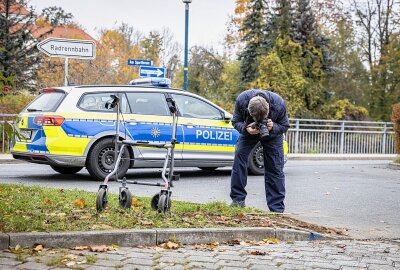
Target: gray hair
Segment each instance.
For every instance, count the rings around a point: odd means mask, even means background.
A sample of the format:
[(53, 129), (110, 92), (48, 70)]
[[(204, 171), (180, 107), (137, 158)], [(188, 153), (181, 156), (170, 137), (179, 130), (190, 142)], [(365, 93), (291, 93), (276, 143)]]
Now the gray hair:
[(255, 121), (260, 121), (267, 117), (269, 113), (269, 105), (267, 101), (263, 97), (259, 96), (254, 96), (256, 97), (251, 98), (248, 105), (248, 111)]

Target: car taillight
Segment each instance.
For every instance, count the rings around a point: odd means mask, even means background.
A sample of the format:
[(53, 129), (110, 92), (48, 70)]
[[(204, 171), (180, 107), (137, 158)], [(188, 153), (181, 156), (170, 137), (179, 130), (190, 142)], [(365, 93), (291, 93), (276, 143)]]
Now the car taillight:
[(40, 126), (61, 126), (63, 123), (65, 119), (64, 117), (60, 116), (36, 116), (34, 119), (34, 123)]
[(42, 92), (45, 93), (53, 93), (58, 92), (54, 89), (50, 88), (45, 88), (47, 89), (43, 89)]

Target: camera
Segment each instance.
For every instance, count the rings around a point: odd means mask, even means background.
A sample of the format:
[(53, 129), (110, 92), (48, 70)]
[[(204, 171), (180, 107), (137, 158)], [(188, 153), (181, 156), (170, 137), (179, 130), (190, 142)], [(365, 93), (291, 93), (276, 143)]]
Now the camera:
[(261, 138), (265, 138), (269, 136), (269, 131), (267, 127), (267, 120), (264, 120), (260, 122), (255, 122), (255, 126), (260, 132), (260, 136)]
[(270, 135), (269, 132), (267, 125), (267, 122), (269, 122), (265, 119), (261, 121), (257, 121), (249, 125), (250, 126), (259, 130), (260, 132), (260, 136), (262, 139), (268, 137)]

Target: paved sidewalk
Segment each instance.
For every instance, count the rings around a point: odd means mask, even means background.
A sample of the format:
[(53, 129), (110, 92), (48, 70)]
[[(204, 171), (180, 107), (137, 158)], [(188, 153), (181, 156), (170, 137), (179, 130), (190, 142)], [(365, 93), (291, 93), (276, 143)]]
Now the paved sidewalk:
[(62, 249), (47, 250), (33, 256), (12, 254), (8, 252), (0, 252), (0, 269), (57, 269), (66, 268), (67, 263), (71, 268), (92, 269), (204, 269), (299, 269), (336, 269), (344, 270), (367, 269), (371, 270), (400, 269), (400, 242), (336, 240), (337, 241), (310, 241), (288, 242), (263, 246), (239, 245), (230, 246), (226, 245), (221, 245), (212, 250), (197, 249), (193, 246), (185, 246), (176, 250), (170, 250), (159, 248), (119, 248), (118, 250), (105, 253), (97, 253), (93, 252)]

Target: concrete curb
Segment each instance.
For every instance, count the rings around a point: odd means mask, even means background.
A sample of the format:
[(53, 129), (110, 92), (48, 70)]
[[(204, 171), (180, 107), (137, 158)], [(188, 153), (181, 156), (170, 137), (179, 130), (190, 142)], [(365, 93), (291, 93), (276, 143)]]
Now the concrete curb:
[(102, 245), (135, 246), (154, 246), (172, 239), (179, 241), (182, 244), (202, 244), (214, 242), (224, 243), (235, 239), (257, 241), (267, 238), (273, 237), (283, 241), (309, 241), (314, 240), (345, 239), (340, 237), (333, 237), (324, 235), (309, 231), (301, 231), (289, 229), (257, 227), (250, 228), (210, 228), (168, 229), (119, 230), (107, 231), (73, 232), (56, 232), (46, 233), (42, 232), (26, 233), (18, 233), (0, 234), (0, 249), (5, 249), (19, 245), (25, 248), (30, 248), (37, 244), (41, 244), (46, 247), (57, 248), (62, 248), (78, 246)]
[(399, 170), (400, 170), (400, 164), (398, 163), (391, 162), (393, 163), (389, 163), (388, 166), (390, 169)]

